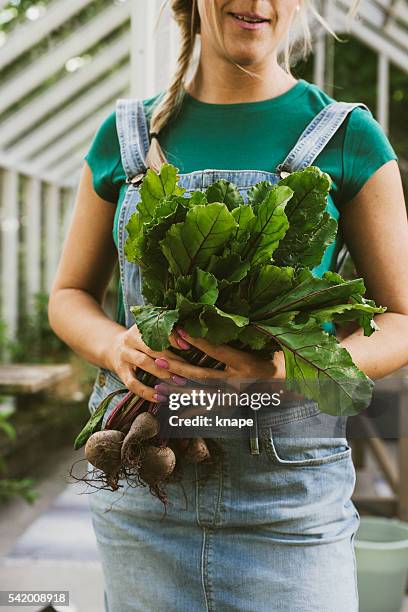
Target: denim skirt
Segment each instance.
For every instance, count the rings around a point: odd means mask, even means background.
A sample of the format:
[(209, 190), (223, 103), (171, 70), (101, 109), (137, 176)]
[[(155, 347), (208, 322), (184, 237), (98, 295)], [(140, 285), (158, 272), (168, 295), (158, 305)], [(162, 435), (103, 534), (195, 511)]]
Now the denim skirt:
[(247, 437), (216, 439), (218, 461), (210, 469), (204, 465), (185, 465), (182, 479), (167, 486), (168, 501), (167, 508), (144, 487), (132, 488), (121, 482), (122, 488), (115, 492), (101, 490), (89, 494), (91, 512), (104, 572), (106, 612), (186, 612), (358, 612), (355, 557), (353, 541), (359, 522), (359, 516), (351, 499), (355, 483), (355, 472), (346, 438), (328, 434), (321, 420), (326, 418), (311, 401), (306, 403), (279, 410), (259, 422), (260, 454), (251, 455)]

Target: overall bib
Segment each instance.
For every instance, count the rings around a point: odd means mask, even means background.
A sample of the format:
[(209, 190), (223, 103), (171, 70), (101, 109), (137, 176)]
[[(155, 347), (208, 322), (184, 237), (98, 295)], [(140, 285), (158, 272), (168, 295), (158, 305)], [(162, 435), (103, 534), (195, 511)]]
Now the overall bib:
[[(345, 419), (322, 414), (314, 401), (293, 402), (256, 417), (259, 454), (251, 454), (247, 438), (217, 439), (223, 454), (215, 470), (209, 473), (205, 465), (186, 466), (182, 482), (168, 485), (167, 490), (169, 501), (166, 513), (161, 502), (152, 496), (146, 487), (131, 488), (124, 485), (118, 492), (96, 491), (89, 496), (93, 523), (102, 560), (105, 580), (105, 610), (111, 612), (185, 612), (357, 612), (358, 606), (353, 540), (360, 518), (350, 498), (355, 484), (355, 472), (345, 434)], [(148, 126), (141, 100), (119, 100), (117, 106), (117, 126), (123, 164), (129, 185), (120, 213), (118, 244), (121, 282), (127, 327), (133, 326), (130, 306), (143, 303), (140, 269), (125, 259), (126, 225), (141, 199), (135, 178), (146, 170), (145, 160), (149, 146)], [(203, 190), (221, 177), (236, 184), (245, 201), (250, 187), (261, 181), (278, 182), (281, 172), (292, 172), (311, 165), (353, 109), (361, 104), (333, 103), (323, 109), (308, 126), (295, 146), (275, 172), (251, 170), (206, 170), (180, 174), (179, 184), (186, 189), (186, 197), (192, 190)], [(113, 372), (100, 369), (89, 403), (91, 413), (108, 393), (124, 386)], [(339, 241), (329, 247), (331, 261), (335, 262), (340, 246)], [(330, 197), (327, 210), (337, 219), (340, 214)], [(326, 270), (315, 268), (314, 274), (320, 275)], [(110, 408), (104, 422), (117, 402), (119, 397)]]

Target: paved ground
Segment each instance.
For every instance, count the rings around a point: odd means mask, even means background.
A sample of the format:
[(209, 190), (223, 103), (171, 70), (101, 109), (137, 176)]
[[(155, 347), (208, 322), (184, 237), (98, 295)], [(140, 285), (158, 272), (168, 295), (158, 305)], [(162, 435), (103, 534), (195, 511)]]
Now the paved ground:
[(7, 556), (11, 559), (22, 559), (27, 558), (35, 560), (54, 559), (54, 560), (96, 562), (98, 561), (98, 554), (88, 507), (88, 495), (79, 494), (81, 490), (78, 485), (72, 484), (67, 487), (53, 502), (48, 509), (35, 520), (18, 540)]
[[(73, 457), (70, 453), (60, 459), (53, 471), (52, 477), (39, 484), (40, 498), (32, 508), (18, 501), (0, 515), (0, 537), (1, 545), (0, 580), (1, 590), (65, 590), (70, 592), (70, 607), (58, 608), (63, 612), (103, 612), (103, 581), (94, 534), (88, 509), (88, 495), (79, 495), (81, 489), (75, 484), (66, 484), (67, 466), (71, 465)], [(29, 612), (38, 612), (41, 607), (26, 607), (7, 608), (14, 611)]]

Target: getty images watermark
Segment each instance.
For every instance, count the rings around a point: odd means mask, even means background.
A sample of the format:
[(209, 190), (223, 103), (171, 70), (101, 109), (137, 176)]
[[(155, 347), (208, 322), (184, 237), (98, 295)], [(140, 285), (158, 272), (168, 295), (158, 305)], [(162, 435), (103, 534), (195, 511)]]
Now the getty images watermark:
[[(273, 393), (263, 392), (238, 392), (217, 390), (213, 393), (202, 389), (194, 389), (187, 392), (171, 393), (168, 398), (168, 408), (172, 411), (177, 411), (188, 408), (189, 416), (170, 415), (168, 421), (170, 427), (232, 427), (240, 429), (253, 426), (254, 420), (250, 416), (244, 417), (242, 410), (252, 410), (256, 411), (262, 408), (280, 406), (282, 390)], [(228, 417), (217, 414), (211, 416), (202, 412), (212, 412), (225, 409), (235, 409), (235, 413)], [(191, 415), (195, 411), (201, 413)]]
[[(242, 380), (207, 382), (190, 381), (182, 388), (176, 389), (173, 385), (165, 400), (159, 406), (168, 437), (242, 437), (256, 429), (273, 427), (276, 435), (291, 437), (340, 437), (346, 427), (347, 439), (379, 438), (396, 440), (408, 437), (408, 381), (400, 375), (375, 381), (371, 403), (365, 408), (361, 404), (360, 380), (346, 377), (342, 380), (324, 381), (324, 386), (319, 379), (304, 379), (302, 389), (293, 380)], [(346, 411), (342, 411), (337, 400), (340, 392), (347, 395), (350, 400)], [(307, 396), (301, 392), (303, 388), (307, 389)]]

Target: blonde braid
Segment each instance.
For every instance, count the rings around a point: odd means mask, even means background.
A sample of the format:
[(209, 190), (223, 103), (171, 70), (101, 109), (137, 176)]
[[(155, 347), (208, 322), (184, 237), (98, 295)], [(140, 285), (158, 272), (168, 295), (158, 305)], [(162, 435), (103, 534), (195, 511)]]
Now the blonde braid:
[[(194, 47), (196, 36), (200, 28), (199, 16), (195, 0), (171, 0), (171, 8), (174, 17), (180, 29), (181, 42), (176, 71), (168, 88), (153, 111), (150, 122), (150, 132), (158, 134), (169, 121), (180, 109), (185, 94), (184, 79), (189, 67)], [(167, 161), (157, 137), (151, 139), (150, 147), (147, 156), (147, 166), (158, 172), (163, 164)]]

